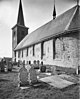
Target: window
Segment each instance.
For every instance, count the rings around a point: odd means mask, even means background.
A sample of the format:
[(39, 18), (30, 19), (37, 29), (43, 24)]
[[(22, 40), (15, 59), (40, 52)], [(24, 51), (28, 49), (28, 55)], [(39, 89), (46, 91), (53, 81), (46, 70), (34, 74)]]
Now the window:
[(16, 51), (14, 53), (16, 58)]
[(20, 58), (20, 49), (18, 52), (18, 58)]
[(41, 59), (43, 59), (43, 52), (44, 42), (42, 42), (41, 45)]
[(55, 59), (55, 40), (53, 40), (53, 59)]
[(22, 58), (23, 56), (23, 49), (22, 51)]
[(14, 30), (13, 34), (13, 38), (15, 42), (15, 40), (16, 32)]
[(26, 51), (26, 56), (28, 56), (28, 47)]
[(33, 44), (33, 57), (35, 55), (34, 48), (35, 46)]
[(43, 43), (43, 54), (45, 57), (46, 53), (46, 43)]

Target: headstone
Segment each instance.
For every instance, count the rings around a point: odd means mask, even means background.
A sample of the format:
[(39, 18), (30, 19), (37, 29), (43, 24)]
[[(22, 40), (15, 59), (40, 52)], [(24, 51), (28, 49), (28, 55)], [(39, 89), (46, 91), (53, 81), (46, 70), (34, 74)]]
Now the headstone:
[(40, 63), (39, 59), (37, 62), (38, 66)]
[(8, 62), (8, 71), (12, 71), (12, 63), (10, 62)]
[(37, 75), (35, 70), (32, 66), (29, 71), (29, 83), (32, 84), (36, 83), (37, 81)]
[(28, 79), (28, 72), (26, 68), (25, 69), (25, 64), (23, 62), (23, 66), (20, 68), (19, 73), (19, 81), (20, 85), (25, 85), (29, 84)]
[(25, 67), (27, 70), (28, 73), (31, 67), (31, 65), (27, 64), (26, 63)]
[(4, 70), (5, 68), (3, 59), (2, 58), (1, 65), (1, 72), (2, 72), (6, 71)]
[(36, 64), (36, 60), (34, 60), (34, 64)]
[(57, 74), (56, 70), (56, 66), (52, 66), (54, 67), (51, 67), (51, 73), (52, 75), (56, 75)]
[(20, 68), (24, 67), (23, 66), (23, 63), (20, 59), (19, 64)]
[(41, 66), (40, 69), (40, 71), (44, 73), (45, 71), (46, 73), (46, 66)]

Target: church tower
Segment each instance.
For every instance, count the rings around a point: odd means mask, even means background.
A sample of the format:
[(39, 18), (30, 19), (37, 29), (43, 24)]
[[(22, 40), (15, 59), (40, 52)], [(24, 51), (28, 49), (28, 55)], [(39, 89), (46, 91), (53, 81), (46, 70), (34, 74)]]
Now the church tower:
[(21, 41), (28, 33), (28, 27), (26, 27), (24, 21), (24, 17), (23, 13), (22, 4), (21, 0), (20, 0), (19, 7), (18, 16), (17, 20), (17, 24), (12, 28), (12, 57), (13, 61), (17, 61), (15, 59), (16, 55), (16, 51), (15, 53), (14, 50), (16, 47)]

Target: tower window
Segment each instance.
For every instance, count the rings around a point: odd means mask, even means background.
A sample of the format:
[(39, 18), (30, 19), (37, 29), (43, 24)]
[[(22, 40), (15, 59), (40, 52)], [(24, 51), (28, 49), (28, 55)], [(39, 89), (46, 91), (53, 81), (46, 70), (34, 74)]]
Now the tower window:
[(25, 32), (23, 31), (22, 30), (21, 34), (22, 40), (25, 36)]

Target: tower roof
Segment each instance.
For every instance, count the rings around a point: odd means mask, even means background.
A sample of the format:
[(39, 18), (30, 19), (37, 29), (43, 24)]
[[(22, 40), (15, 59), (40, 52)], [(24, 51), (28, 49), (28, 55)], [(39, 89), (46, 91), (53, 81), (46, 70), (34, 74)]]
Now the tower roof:
[(24, 22), (24, 17), (23, 13), (22, 4), (21, 0), (20, 0), (19, 7), (18, 15), (17, 24), (20, 25), (24, 26), (25, 25)]

